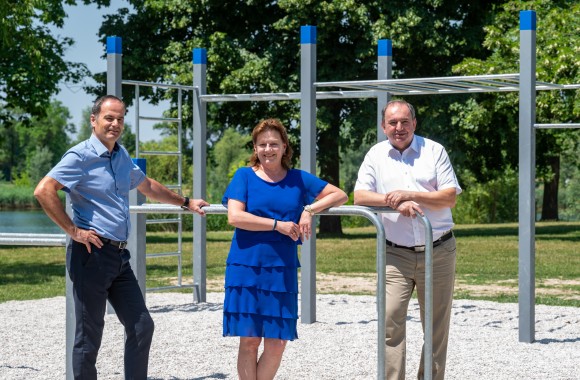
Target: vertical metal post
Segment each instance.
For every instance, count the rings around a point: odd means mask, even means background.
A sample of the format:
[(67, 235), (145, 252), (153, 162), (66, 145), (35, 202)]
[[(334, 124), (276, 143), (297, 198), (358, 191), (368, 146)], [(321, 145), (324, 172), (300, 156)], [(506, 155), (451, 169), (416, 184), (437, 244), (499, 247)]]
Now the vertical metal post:
[[(206, 49), (196, 47), (193, 51), (193, 84), (194, 88), (193, 95), (193, 164), (194, 171), (193, 182), (193, 197), (197, 199), (201, 198), (206, 199), (206, 132), (207, 128), (206, 123), (206, 103), (201, 101), (200, 96), (206, 94), (207, 88), (206, 81), (207, 75), (206, 71), (207, 65), (207, 53)], [(206, 219), (195, 213), (193, 215), (193, 234), (194, 238), (193, 251), (193, 258), (194, 302), (206, 302)]]
[(421, 218), (425, 226), (425, 296), (424, 343), (424, 380), (432, 380), (433, 353), (432, 349), (433, 339), (433, 242), (432, 227), (430, 222), (426, 217), (422, 216)]
[[(181, 87), (178, 90), (178, 138), (178, 149), (179, 153), (178, 160), (178, 185), (180, 194), (183, 194), (183, 177), (182, 173), (183, 169), (183, 125), (182, 120), (183, 116), (182, 107), (182, 99), (183, 93)], [(183, 245), (183, 215), (178, 213), (178, 249), (179, 253), (178, 258), (178, 280), (177, 282), (178, 286), (182, 286), (182, 267)]]
[(519, 108), (519, 341), (532, 343), (535, 339), (535, 211), (535, 139), (536, 77), (536, 11), (520, 11), (520, 65)]
[[(314, 84), (316, 77), (316, 26), (302, 26), (300, 31), (301, 49), (301, 74), (300, 79), (301, 97), (300, 110), (301, 124), (301, 169), (310, 173), (316, 174), (316, 90)], [(316, 240), (315, 227), (314, 226), (311, 238), (302, 244), (301, 253), (301, 322), (307, 324), (314, 323), (316, 319)], [(312, 225), (317, 226), (315, 218)]]
[[(144, 300), (146, 291), (146, 222), (147, 214), (142, 214), (130, 213), (131, 230), (129, 235), (127, 248), (131, 253), (130, 265), (138, 281)], [(136, 189), (132, 189), (129, 194), (129, 202), (130, 206), (137, 206), (145, 203), (146, 197)], [(143, 172), (146, 173), (146, 160), (143, 158), (134, 158), (133, 162), (140, 167)]]
[(140, 149), (139, 147), (140, 143), (140, 88), (139, 84), (136, 84), (135, 87), (134, 103), (135, 121), (135, 157), (139, 159)]
[[(377, 80), (392, 79), (392, 41), (388, 39), (382, 39), (378, 41), (378, 61)], [(377, 142), (385, 141), (386, 137), (382, 128), (382, 109), (387, 104), (391, 97), (390, 93), (383, 91), (378, 91), (376, 96), (377, 100)]]
[[(116, 96), (122, 99), (122, 41), (121, 37), (111, 36), (106, 39), (107, 61), (107, 94)], [(114, 314), (115, 312), (111, 304), (107, 302), (106, 314)]]
[(122, 99), (122, 41), (121, 37), (111, 36), (106, 39), (107, 59), (107, 94), (116, 96)]
[[(65, 367), (66, 371), (66, 380), (70, 380), (74, 379), (72, 361), (72, 352), (74, 344), (76, 326), (75, 319), (76, 318), (75, 314), (73, 292), (73, 285), (68, 273), (68, 269), (65, 269), (66, 317), (66, 346), (65, 348), (66, 352), (65, 357), (66, 363)], [(73, 214), (69, 194), (66, 192), (65, 205), (67, 214), (72, 220)], [(66, 247), (71, 243), (71, 237), (67, 233), (66, 238)], [(65, 247), (65, 258), (66, 256), (66, 249)]]

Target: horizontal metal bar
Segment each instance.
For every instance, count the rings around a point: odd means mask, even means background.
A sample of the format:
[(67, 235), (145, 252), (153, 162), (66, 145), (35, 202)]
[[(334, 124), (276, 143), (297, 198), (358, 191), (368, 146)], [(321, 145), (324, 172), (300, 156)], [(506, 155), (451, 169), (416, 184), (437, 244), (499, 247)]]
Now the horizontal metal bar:
[(164, 286), (163, 287), (149, 288), (146, 289), (147, 292), (151, 292), (167, 290), (172, 289), (188, 288), (192, 288), (196, 285), (189, 284), (185, 284), (185, 285)]
[(123, 79), (122, 84), (129, 85), (141, 86), (150, 87), (155, 87), (169, 89), (177, 89), (188, 90), (192, 91), (196, 88), (194, 86), (190, 86), (173, 84), (167, 84), (152, 82), (139, 81), (129, 80), (124, 80)]
[(55, 235), (55, 238), (44, 237), (40, 238), (34, 237), (18, 237), (14, 236), (10, 237), (0, 237), (0, 245), (30, 246), (66, 246), (66, 235)]
[[(344, 206), (334, 207), (316, 213), (316, 215), (359, 215), (370, 212), (375, 213), (395, 213), (399, 212), (388, 207), (372, 207), (352, 205), (348, 205)], [(183, 210), (180, 206), (176, 206), (167, 204), (145, 204), (137, 206), (130, 206), (130, 212), (138, 214), (143, 213), (158, 213), (181, 214), (188, 214), (193, 212), (189, 210)], [(227, 208), (219, 204), (211, 204), (208, 206), (201, 207), (207, 214), (227, 214)]]
[(172, 256), (180, 256), (183, 254), (180, 252), (166, 252), (164, 253), (157, 253), (145, 254), (146, 258), (167, 257)]
[(66, 234), (48, 234), (26, 233), (0, 233), (0, 238), (46, 238), (55, 239), (66, 238)]
[(570, 128), (570, 129), (575, 128), (580, 128), (580, 123), (556, 123), (554, 124), (534, 124), (534, 128), (539, 128), (537, 129), (544, 128), (542, 129), (555, 128), (559, 128), (563, 129)]
[(178, 122), (181, 120), (178, 118), (170, 118), (162, 117), (144, 116), (139, 116), (139, 119), (142, 120), (156, 121), (169, 122)]
[[(60, 234), (0, 233), (0, 245), (17, 245), (40, 246), (66, 246), (66, 235)], [(359, 206), (341, 206), (331, 208), (320, 212), (316, 215), (361, 215), (361, 211), (365, 212), (384, 213), (382, 212), (393, 213), (398, 212), (389, 208), (382, 208)], [(182, 214), (188, 214), (193, 213), (189, 210), (184, 210), (179, 206), (164, 204), (145, 204), (138, 206), (130, 206), (130, 213), (135, 213)], [(227, 210), (223, 205), (213, 204), (202, 208), (208, 214), (227, 214)], [(169, 221), (169, 219), (159, 219), (165, 221)]]
[(178, 156), (182, 154), (182, 152), (178, 151), (140, 151), (139, 154), (142, 155), (164, 155), (169, 156), (167, 155), (174, 156)]
[(176, 223), (180, 221), (180, 219), (147, 219), (146, 222), (146, 224), (161, 224), (168, 223), (166, 224), (172, 223)]
[[(458, 76), (427, 78), (392, 79), (374, 80), (368, 80), (333, 82), (317, 82), (313, 84), (317, 87), (332, 87), (389, 92), (396, 95), (410, 95), (456, 93), (512, 92), (519, 91), (519, 74), (494, 74), (492, 75), (464, 76)], [(580, 88), (580, 84), (564, 85), (545, 82), (541, 81), (536, 81), (536, 90), (562, 90)]]
[(519, 80), (519, 74), (493, 74), (491, 75), (459, 76), (439, 77), (415, 78), (390, 79), (374, 80), (341, 81), (327, 82), (316, 82), (313, 84), (317, 87), (335, 87), (345, 85), (371, 85), (386, 84), (384, 85), (393, 84), (400, 84), (400, 85), (416, 83), (441, 83), (439, 84), (448, 83), (452, 83), (460, 81), (464, 82), (472, 80), (478, 80), (478, 81), (490, 79), (491, 80)]
[[(291, 93), (269, 93), (247, 94), (200, 95), (199, 99), (205, 102), (217, 102), (250, 101), (262, 101), (285, 100), (300, 100), (301, 96), (301, 93), (297, 92)], [(316, 92), (316, 98), (321, 100), (328, 99), (361, 98), (372, 98), (376, 97), (376, 93), (373, 91), (332, 91), (328, 92)]]

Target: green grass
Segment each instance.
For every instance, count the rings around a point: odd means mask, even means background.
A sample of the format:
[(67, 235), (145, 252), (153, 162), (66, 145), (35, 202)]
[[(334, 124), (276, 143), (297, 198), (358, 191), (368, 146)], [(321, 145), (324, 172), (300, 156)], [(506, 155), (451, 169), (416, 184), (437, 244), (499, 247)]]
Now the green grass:
[[(498, 302), (517, 302), (518, 282), (518, 224), (495, 224), (491, 225), (460, 225), (455, 228), (458, 248), (455, 298), (491, 300)], [(542, 304), (580, 307), (580, 222), (542, 222), (536, 224), (536, 303)], [(16, 247), (0, 246), (0, 301), (33, 299), (64, 295), (65, 283), (65, 253), (63, 247)], [(317, 236), (317, 271), (327, 274), (350, 276), (375, 273), (376, 257), (376, 238), (374, 227), (346, 228), (344, 236)], [(232, 231), (208, 232), (207, 280), (221, 281), (225, 268), (225, 262), (232, 235)], [(155, 287), (174, 284), (177, 276), (177, 259), (173, 257), (147, 259), (147, 287)], [(175, 251), (177, 237), (174, 233), (147, 233), (147, 253)], [(191, 281), (192, 265), (192, 250), (191, 233), (184, 235), (183, 253), (183, 280)], [(362, 294), (357, 290), (351, 294)]]

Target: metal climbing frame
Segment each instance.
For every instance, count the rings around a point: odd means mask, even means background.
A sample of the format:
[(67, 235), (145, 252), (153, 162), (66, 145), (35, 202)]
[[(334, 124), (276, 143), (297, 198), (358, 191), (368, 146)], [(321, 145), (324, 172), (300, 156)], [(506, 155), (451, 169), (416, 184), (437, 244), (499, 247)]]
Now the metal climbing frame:
[[(182, 144), (183, 138), (183, 128), (182, 107), (183, 91), (192, 91), (194, 87), (188, 86), (174, 85), (128, 80), (123, 80), (121, 84), (134, 86), (135, 92), (134, 98), (135, 120), (135, 132), (136, 136), (135, 147), (135, 157), (138, 159), (144, 156), (172, 156), (177, 158), (177, 164), (178, 168), (177, 175), (177, 182), (173, 184), (164, 184), (169, 188), (175, 190), (181, 195), (183, 192), (183, 148)], [(170, 123), (175, 123), (177, 126), (177, 149), (174, 151), (166, 151), (140, 150), (140, 121), (150, 121)], [(178, 114), (177, 118), (160, 117), (152, 116), (143, 116), (140, 112), (140, 87), (151, 87), (159, 89), (164, 89), (177, 90), (177, 104)], [(183, 219), (181, 213), (177, 213), (175, 218), (165, 219), (146, 219), (146, 225), (161, 224), (175, 224), (177, 228), (178, 241), (176, 251), (151, 253), (145, 254), (147, 259), (163, 257), (177, 257), (177, 284), (145, 289), (148, 291), (155, 291), (171, 289), (192, 287), (194, 285), (184, 285), (182, 282), (182, 269), (183, 243), (182, 239), (183, 227)]]
[[(383, 135), (380, 125), (380, 111), (391, 95), (409, 96), (414, 95), (438, 95), (464, 93), (519, 92), (520, 103), (519, 138), (519, 294), (520, 342), (534, 342), (535, 264), (535, 234), (534, 230), (535, 216), (535, 133), (536, 128), (554, 128), (558, 127), (577, 128), (580, 124), (535, 124), (535, 92), (542, 90), (571, 90), (580, 88), (579, 84), (564, 85), (535, 81), (535, 61), (536, 44), (535, 40), (536, 16), (535, 11), (521, 11), (520, 16), (520, 73), (491, 75), (401, 79), (391, 79), (392, 55), (392, 44), (390, 40), (378, 40), (378, 80), (330, 82), (316, 82), (316, 27), (306, 26), (301, 28), (301, 93), (275, 93), (207, 95), (205, 84), (205, 67), (207, 60), (205, 49), (194, 49), (194, 83), (196, 98), (194, 102), (194, 113), (201, 115), (194, 127), (204, 137), (206, 102), (245, 101), (301, 100), (301, 168), (309, 172), (316, 172), (316, 117), (316, 100), (350, 98), (377, 98), (377, 123), (378, 141)], [(309, 272), (315, 265), (315, 238), (302, 248), (306, 254), (302, 269), (309, 275), (302, 280), (302, 295), (315, 295), (315, 283), (314, 274)], [(201, 187), (194, 197), (205, 195), (203, 165), (197, 165), (194, 179)], [(193, 248), (196, 255), (205, 256), (203, 236)], [(310, 307), (312, 314), (304, 316), (306, 323), (315, 321), (314, 307)], [(302, 305), (308, 302), (314, 305), (314, 299), (303, 298)], [(197, 226), (203, 225), (204, 221), (197, 217)], [(204, 276), (196, 277), (198, 282), (204, 282)], [(334, 91), (316, 91), (319, 89), (331, 89)], [(199, 156), (197, 161), (201, 164), (203, 156)], [(204, 301), (203, 291), (198, 299)]]
[[(315, 173), (316, 99), (363, 98), (377, 98), (377, 122), (378, 140), (382, 139), (380, 127), (380, 110), (391, 94), (408, 96), (412, 95), (518, 91), (520, 100), (519, 177), (519, 297), (520, 341), (534, 342), (535, 244), (535, 196), (533, 192), (535, 177), (535, 129), (548, 127), (535, 123), (535, 91), (540, 90), (557, 90), (578, 89), (579, 85), (561, 85), (537, 82), (535, 78), (536, 62), (536, 12), (523, 10), (520, 14), (520, 73), (495, 76), (480, 76), (391, 80), (392, 54), (390, 40), (379, 40), (378, 81), (316, 82), (316, 27), (308, 26), (301, 28), (301, 89), (299, 98), (301, 103), (301, 169)], [(298, 100), (296, 94), (242, 94), (206, 95), (206, 76), (207, 54), (205, 49), (193, 49), (193, 66), (194, 88), (193, 97), (194, 121), (193, 128), (195, 149), (193, 154), (194, 174), (193, 185), (195, 198), (206, 198), (206, 169), (205, 164), (206, 146), (206, 103), (213, 101), (249, 101)], [(194, 295), (196, 301), (205, 302), (205, 244), (206, 222), (202, 217), (194, 214), (194, 281), (197, 285)], [(302, 306), (309, 302), (310, 315), (306, 315), (306, 323), (315, 320), (313, 305), (314, 301), (315, 235), (303, 248)], [(109, 41), (110, 36), (107, 40), (108, 93), (121, 96), (121, 39)], [(315, 89), (325, 87), (337, 89), (329, 92), (319, 92)], [(425, 377), (431, 376), (426, 366)], [(358, 90), (345, 92), (342, 88)], [(426, 331), (432, 327), (425, 324)], [(574, 123), (567, 127), (578, 127)]]

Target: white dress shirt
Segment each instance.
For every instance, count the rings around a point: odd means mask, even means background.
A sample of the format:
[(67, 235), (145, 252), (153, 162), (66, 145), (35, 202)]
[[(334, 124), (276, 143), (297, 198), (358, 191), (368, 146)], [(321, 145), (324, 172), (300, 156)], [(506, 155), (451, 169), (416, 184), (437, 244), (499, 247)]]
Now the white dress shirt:
[[(462, 192), (447, 153), (442, 145), (432, 140), (415, 135), (411, 144), (402, 154), (387, 141), (380, 142), (372, 147), (367, 154), (359, 170), (355, 190), (365, 190), (383, 194), (397, 190), (431, 192), (455, 187), (457, 195)], [(384, 226), (387, 239), (396, 244), (412, 247), (425, 244), (425, 231), (422, 223), (415, 218), (406, 217), (398, 213), (382, 213), (381, 218)], [(435, 210), (419, 205), (432, 225), (434, 241), (452, 229), (454, 225), (450, 208)]]

